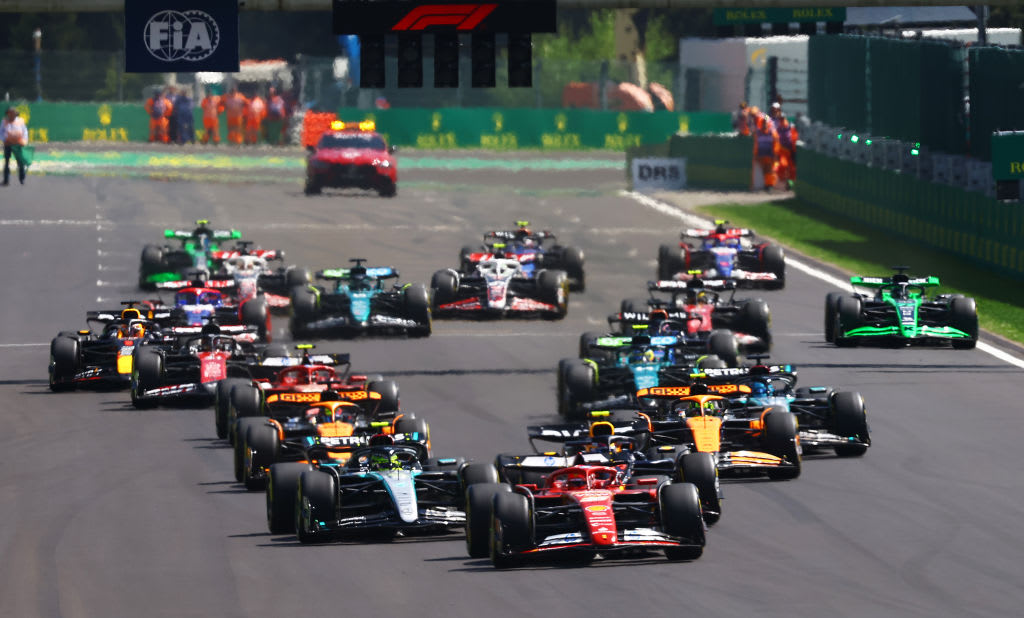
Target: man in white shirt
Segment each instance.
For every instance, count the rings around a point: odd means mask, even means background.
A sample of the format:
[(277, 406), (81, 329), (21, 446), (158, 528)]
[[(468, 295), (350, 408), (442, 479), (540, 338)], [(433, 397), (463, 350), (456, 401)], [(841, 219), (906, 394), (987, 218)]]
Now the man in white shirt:
[(0, 123), (0, 139), (3, 143), (4, 164), (2, 185), (6, 187), (9, 183), (10, 169), (10, 159), (12, 155), (16, 158), (18, 169), (19, 182), (24, 185), (26, 174), (26, 165), (22, 155), (22, 148), (28, 144), (28, 130), (23, 119), (19, 115), (18, 111), (13, 107), (8, 107), (4, 119)]

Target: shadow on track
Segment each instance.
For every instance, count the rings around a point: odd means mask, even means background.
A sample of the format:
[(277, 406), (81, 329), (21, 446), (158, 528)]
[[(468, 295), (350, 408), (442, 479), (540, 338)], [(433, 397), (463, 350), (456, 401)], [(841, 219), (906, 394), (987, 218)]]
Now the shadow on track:
[(493, 369), (454, 369), (389, 371), (385, 373), (389, 376), (401, 377), (404, 376), (446, 376), (451, 375), (455, 376), (474, 375), (536, 375), (555, 374), (556, 367), (549, 368), (513, 369), (505, 369), (501, 368)]

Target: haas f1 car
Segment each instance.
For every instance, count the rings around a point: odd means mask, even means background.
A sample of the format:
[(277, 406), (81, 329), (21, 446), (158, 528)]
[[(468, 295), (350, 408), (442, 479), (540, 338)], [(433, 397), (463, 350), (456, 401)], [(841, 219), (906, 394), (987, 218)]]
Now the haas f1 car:
[(680, 246), (660, 245), (658, 256), (658, 278), (663, 280), (674, 279), (685, 280), (695, 276), (712, 279), (729, 279), (740, 285), (775, 289), (785, 287), (785, 257), (782, 247), (765, 242), (754, 243), (755, 232), (749, 229), (728, 227), (726, 221), (716, 221), (716, 229), (689, 229), (683, 232)]
[(317, 271), (316, 279), (336, 282), (333, 291), (324, 286), (311, 285), (293, 288), (291, 292), (292, 311), (290, 329), (294, 337), (325, 336), (354, 337), (360, 335), (406, 335), (410, 337), (427, 337), (431, 332), (431, 311), (428, 290), (421, 284), (411, 284), (386, 286), (385, 281), (399, 278), (399, 271), (390, 267), (367, 268), (363, 266), (364, 258), (353, 258), (354, 266), (348, 269), (336, 269)]
[(565, 270), (541, 270), (528, 277), (520, 260), (505, 258), (493, 258), (476, 262), (471, 273), (463, 273), (450, 269), (434, 272), (431, 283), (433, 294), (433, 311), (438, 317), (489, 318), (512, 317), (540, 317), (557, 320), (564, 318), (568, 310), (569, 296), (569, 284)]
[(894, 267), (898, 272), (890, 277), (851, 277), (853, 287), (873, 289), (874, 295), (857, 293), (850, 294), (828, 293), (825, 303), (825, 339), (839, 346), (851, 346), (860, 343), (884, 343), (900, 345), (923, 344), (941, 345), (948, 342), (954, 349), (971, 349), (976, 346), (978, 337), (978, 320), (975, 299), (956, 294), (939, 295), (928, 299), (926, 288), (940, 285), (938, 276), (911, 277), (906, 274), (907, 267)]
[(568, 275), (570, 291), (583, 291), (585, 287), (584, 256), (582, 249), (557, 244), (557, 235), (547, 230), (535, 232), (530, 229), (528, 221), (516, 221), (517, 229), (490, 231), (485, 234), (483, 245), (478, 247), (466, 246), (461, 249), (459, 273), (472, 274), (477, 263), (498, 258), (514, 259), (522, 264), (522, 272), (530, 278), (542, 270), (563, 270)]

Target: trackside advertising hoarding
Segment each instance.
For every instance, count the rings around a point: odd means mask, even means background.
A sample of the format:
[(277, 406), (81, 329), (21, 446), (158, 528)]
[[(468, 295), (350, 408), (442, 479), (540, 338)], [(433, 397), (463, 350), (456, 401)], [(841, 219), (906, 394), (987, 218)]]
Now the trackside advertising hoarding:
[(237, 72), (239, 68), (238, 45), (238, 0), (125, 0), (125, 72), (145, 73), (158, 72)]

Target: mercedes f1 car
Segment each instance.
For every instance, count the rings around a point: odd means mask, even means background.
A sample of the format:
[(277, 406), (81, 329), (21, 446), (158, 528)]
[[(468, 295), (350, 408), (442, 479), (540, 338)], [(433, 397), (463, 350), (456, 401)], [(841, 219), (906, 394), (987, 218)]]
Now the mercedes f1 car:
[(946, 294), (928, 298), (926, 288), (940, 285), (938, 276), (911, 277), (906, 274), (907, 267), (893, 267), (898, 272), (890, 277), (851, 277), (850, 281), (854, 287), (873, 289), (874, 295), (858, 293), (849, 294), (828, 293), (825, 303), (825, 340), (839, 346), (851, 346), (860, 343), (884, 343), (900, 345), (949, 343), (954, 349), (973, 349), (978, 341), (978, 320), (975, 299), (956, 294)]
[(751, 229), (728, 227), (726, 221), (716, 221), (716, 229), (689, 229), (683, 232), (678, 248), (667, 245), (660, 245), (658, 256), (658, 278), (664, 280), (675, 279), (686, 280), (696, 276), (716, 279), (720, 278), (734, 281), (739, 285), (781, 288), (785, 286), (785, 258), (783, 249), (779, 246), (765, 242), (753, 243), (754, 233)]
[(390, 267), (367, 268), (363, 266), (364, 258), (353, 258), (354, 266), (348, 269), (336, 269), (317, 271), (316, 279), (335, 282), (334, 290), (329, 290), (323, 286), (312, 285), (292, 288), (291, 293), (292, 312), (290, 322), (290, 330), (294, 337), (325, 336), (353, 337), (360, 335), (406, 335), (412, 337), (427, 337), (431, 332), (431, 317), (430, 298), (427, 290), (422, 284), (409, 284), (386, 287), (385, 281), (399, 278), (399, 271)]
[(474, 272), (476, 264), (497, 258), (514, 259), (522, 264), (522, 272), (530, 278), (543, 269), (565, 271), (569, 280), (569, 290), (582, 292), (585, 288), (584, 255), (582, 249), (556, 244), (558, 236), (547, 230), (535, 232), (529, 228), (529, 221), (516, 221), (517, 229), (509, 230), (489, 231), (484, 236), (483, 245), (478, 247), (466, 246), (461, 249), (459, 273), (470, 274)]
[[(431, 459), (424, 463), (422, 448), (411, 444), (397, 444), (388, 436), (379, 436), (371, 440), (371, 446), (362, 448), (316, 446), (307, 449), (305, 460), (312, 463), (278, 463), (270, 466), (266, 495), (268, 528), (272, 534), (296, 533), (301, 543), (320, 542), (357, 533), (364, 535), (371, 533), (390, 535), (415, 532), (442, 532), (465, 525), (465, 498), (467, 488), (479, 483), (492, 483), (497, 480), (493, 466), (466, 464), (461, 458)], [(350, 450), (350, 455), (344, 464), (330, 458), (329, 453), (335, 450)]]
[(540, 270), (530, 277), (524, 272), (522, 261), (506, 258), (494, 258), (475, 262), (472, 273), (462, 273), (449, 269), (435, 272), (431, 281), (433, 296), (433, 312), (439, 317), (474, 317), (489, 318), (512, 317), (542, 317), (555, 320), (564, 318), (568, 311), (569, 287), (566, 272), (559, 270)]
[(693, 484), (668, 482), (662, 477), (632, 477), (619, 468), (599, 465), (574, 465), (548, 473), (540, 484), (479, 484), (471, 486), (467, 493), (467, 547), (470, 557), (489, 557), (496, 568), (516, 566), (528, 559), (557, 554), (572, 554), (582, 562), (590, 561), (598, 554), (609, 557), (630, 557), (651, 550), (663, 550), (669, 560), (693, 560), (702, 556), (706, 531), (697, 490)]

